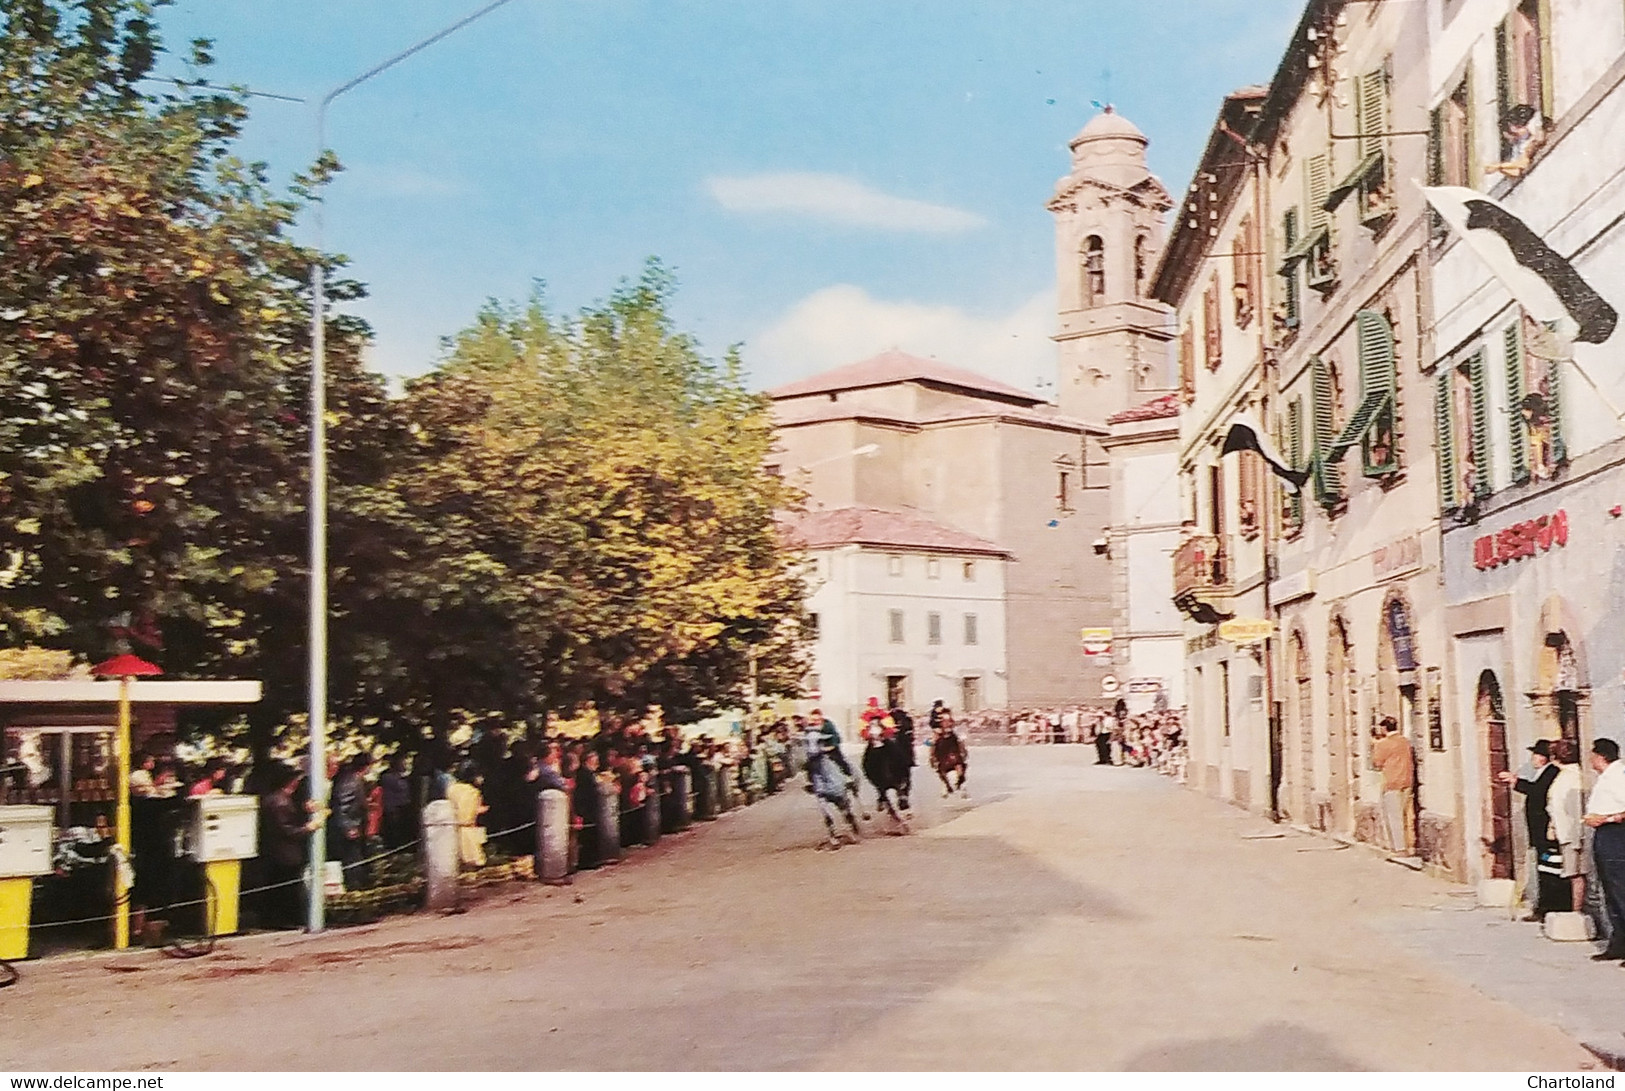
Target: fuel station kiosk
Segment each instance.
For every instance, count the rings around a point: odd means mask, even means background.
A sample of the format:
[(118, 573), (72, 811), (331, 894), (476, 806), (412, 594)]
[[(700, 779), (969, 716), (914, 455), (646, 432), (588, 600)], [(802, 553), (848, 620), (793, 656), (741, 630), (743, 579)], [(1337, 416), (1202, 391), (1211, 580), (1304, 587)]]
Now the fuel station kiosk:
[[(129, 776), (135, 746), (173, 732), (175, 712), (181, 708), (252, 704), (261, 700), (260, 682), (157, 680), (158, 668), (126, 654), (94, 668), (97, 678), (44, 681), (0, 681), (0, 826), (0, 960), (27, 957), (35, 881), (42, 876), (70, 877), (76, 862), (89, 860), (103, 876), (111, 866), (111, 889), (101, 882), (80, 884), (83, 892), (97, 891), (107, 908), (114, 948), (128, 947), (131, 881), (143, 869), (171, 868), (175, 852), (201, 868), (210, 934), (221, 935), (237, 931), (241, 862), (257, 852), (257, 799), (223, 794), (170, 802), (182, 812), (179, 836), (160, 849), (138, 850), (133, 860)], [(95, 916), (88, 903), (77, 916)]]

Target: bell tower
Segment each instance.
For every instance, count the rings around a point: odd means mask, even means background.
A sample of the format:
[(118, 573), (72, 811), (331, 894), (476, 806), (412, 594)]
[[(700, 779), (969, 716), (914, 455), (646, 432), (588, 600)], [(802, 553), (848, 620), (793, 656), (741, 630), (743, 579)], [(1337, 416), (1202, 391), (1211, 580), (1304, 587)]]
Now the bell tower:
[(1172, 337), (1168, 307), (1150, 297), (1153, 270), (1164, 239), (1164, 215), (1174, 204), (1160, 181), (1148, 171), (1145, 154), (1149, 139), (1135, 126), (1108, 105), (1071, 140), (1072, 166), (1047, 204), (1056, 221), (1058, 324), (1057, 399), (1063, 414), (1099, 424), (1111, 415), (1172, 391), (1174, 378), (1169, 348)]

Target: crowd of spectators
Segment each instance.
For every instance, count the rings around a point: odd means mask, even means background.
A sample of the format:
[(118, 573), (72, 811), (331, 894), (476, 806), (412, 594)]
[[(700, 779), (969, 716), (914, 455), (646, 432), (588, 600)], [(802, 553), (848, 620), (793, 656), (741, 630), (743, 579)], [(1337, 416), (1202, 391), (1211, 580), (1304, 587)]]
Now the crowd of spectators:
[(1073, 744), (1095, 746), (1098, 763), (1153, 768), (1184, 782), (1187, 763), (1182, 710), (1157, 710), (1129, 715), (1126, 710), (1079, 706), (1047, 709), (988, 709), (959, 715), (956, 722), (968, 741), (1005, 743), (1011, 745)]

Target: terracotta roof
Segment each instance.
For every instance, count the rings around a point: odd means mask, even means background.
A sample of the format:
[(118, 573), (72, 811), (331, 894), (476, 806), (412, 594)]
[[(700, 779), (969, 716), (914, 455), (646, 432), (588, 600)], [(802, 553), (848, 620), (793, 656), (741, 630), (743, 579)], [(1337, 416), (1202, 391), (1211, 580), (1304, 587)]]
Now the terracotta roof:
[(1172, 393), (1151, 400), (1143, 404), (1112, 415), (1107, 418), (1107, 424), (1115, 424), (1154, 420), (1177, 417), (1179, 412), (1179, 404), (1178, 395)]
[(976, 372), (897, 351), (890, 351), (867, 359), (786, 384), (768, 391), (769, 398), (776, 399), (911, 382), (958, 388), (1028, 405), (1039, 404), (1042, 398)]
[(854, 544), (941, 552), (978, 554), (1009, 557), (1008, 551), (990, 541), (945, 525), (918, 513), (863, 507), (846, 507), (793, 513), (782, 517), (781, 527), (792, 544), (800, 548), (815, 549)]

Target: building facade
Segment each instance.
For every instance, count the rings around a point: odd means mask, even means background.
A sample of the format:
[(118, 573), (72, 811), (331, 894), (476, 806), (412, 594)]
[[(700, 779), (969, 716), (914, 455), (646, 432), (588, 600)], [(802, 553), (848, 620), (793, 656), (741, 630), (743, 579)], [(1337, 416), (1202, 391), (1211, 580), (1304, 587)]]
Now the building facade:
[[(1108, 667), (1082, 654), (1081, 630), (1111, 625), (1109, 559), (1090, 548), (1109, 520), (1108, 491), (1100, 465), (1091, 477), (1084, 445), (1102, 437), (1106, 429), (1067, 417), (1037, 396), (969, 371), (896, 351), (770, 390), (778, 433), (777, 471), (806, 492), (808, 513), (861, 509), (919, 518), (999, 552), (1004, 662), (984, 678), (979, 699), (989, 705), (1051, 707), (1098, 698)], [(836, 672), (854, 669), (843, 655), (818, 667), (820, 689), (833, 694)], [(879, 697), (888, 674), (876, 668), (860, 671), (854, 688)], [(905, 700), (920, 706), (933, 685), (911, 671)], [(911, 613), (930, 611), (923, 598)], [(828, 546), (871, 544), (855, 539)]]
[(1102, 441), (1110, 467), (1111, 524), (1104, 542), (1112, 561), (1114, 610), (1112, 656), (1122, 694), (1129, 713), (1185, 707), (1183, 617), (1173, 603), (1170, 561), (1180, 545), (1182, 516), (1178, 477), (1178, 400), (1170, 393), (1107, 418), (1109, 433)]
[[(1520, 765), (1524, 749), (1540, 738), (1572, 738), (1585, 751), (1596, 736), (1625, 739), (1625, 549), (1625, 431), (1617, 411), (1625, 402), (1618, 333), (1587, 344), (1531, 319), (1465, 243), (1437, 225), (1429, 244), (1436, 332), (1428, 361), (1437, 449), (1451, 701), (1443, 730), (1460, 743), (1466, 789), (1463, 805), (1468, 878), (1527, 878), (1526, 838), (1512, 793), (1493, 774)], [(1625, 9), (1570, 0), (1430, 0), (1429, 126), (1434, 135), (1429, 181), (1486, 192), (1529, 226), (1615, 308), (1625, 302), (1625, 148), (1617, 138), (1625, 119)]]

